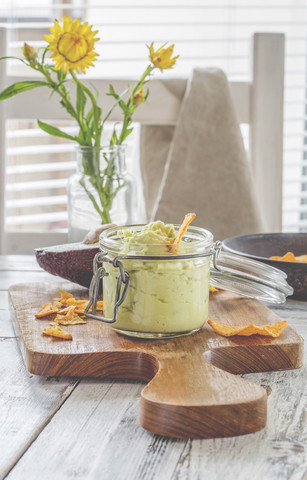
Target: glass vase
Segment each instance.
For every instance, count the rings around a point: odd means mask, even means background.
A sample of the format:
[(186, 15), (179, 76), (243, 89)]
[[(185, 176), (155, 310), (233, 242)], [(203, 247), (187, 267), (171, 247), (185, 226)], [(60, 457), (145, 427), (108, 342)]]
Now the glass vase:
[(103, 147), (81, 146), (76, 148), (77, 164), (76, 173), (68, 180), (68, 224), (69, 242), (81, 242), (89, 231), (97, 228), (101, 225), (111, 223), (122, 225), (137, 223), (136, 181), (132, 175), (127, 172), (125, 158), (125, 144)]

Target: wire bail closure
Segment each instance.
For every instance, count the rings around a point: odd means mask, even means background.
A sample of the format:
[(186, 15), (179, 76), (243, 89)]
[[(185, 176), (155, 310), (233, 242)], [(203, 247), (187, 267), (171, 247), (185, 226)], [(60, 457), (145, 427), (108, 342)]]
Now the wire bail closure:
[[(110, 324), (116, 322), (117, 318), (118, 309), (126, 297), (130, 281), (129, 274), (125, 271), (123, 266), (118, 257), (116, 257), (112, 260), (107, 257), (105, 252), (100, 252), (95, 255), (93, 263), (93, 276), (89, 290), (89, 301), (83, 313), (88, 317)], [(117, 283), (113, 315), (113, 318), (109, 318), (96, 315), (98, 297), (100, 282), (103, 284), (103, 278), (109, 275), (103, 266), (103, 262), (107, 262), (113, 265), (114, 268), (119, 268), (120, 273), (117, 277)], [(92, 306), (92, 313), (88, 312)], [(122, 289), (122, 285), (124, 285), (123, 291)]]
[[(89, 289), (89, 301), (83, 313), (88, 317), (110, 324), (117, 322), (118, 309), (125, 299), (127, 295), (130, 282), (130, 278), (128, 272), (125, 271), (120, 259), (133, 259), (156, 260), (172, 260), (189, 259), (203, 257), (213, 256), (213, 265), (216, 270), (221, 271), (221, 269), (217, 263), (218, 256), (221, 250), (222, 245), (220, 241), (216, 241), (209, 252), (200, 254), (165, 256), (117, 256), (112, 260), (107, 256), (107, 252), (103, 251), (96, 254), (93, 261), (93, 277)], [(100, 284), (101, 281), (103, 290), (103, 278), (109, 275), (103, 266), (104, 262), (110, 263), (114, 268), (118, 268), (120, 272), (117, 277), (117, 284), (114, 304), (113, 317), (111, 318), (96, 315), (97, 304)], [(88, 312), (92, 306), (92, 313)]]

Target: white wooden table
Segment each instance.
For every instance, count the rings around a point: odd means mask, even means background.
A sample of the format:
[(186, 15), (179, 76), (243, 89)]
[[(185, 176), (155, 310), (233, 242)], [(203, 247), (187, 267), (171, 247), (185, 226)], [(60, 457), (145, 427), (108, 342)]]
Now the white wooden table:
[[(139, 479), (180, 480), (217, 480), (276, 479), (307, 480), (307, 460), (306, 367), (291, 371), (244, 375), (249, 379), (266, 387), (268, 392), (268, 426), (258, 433), (232, 438), (209, 440), (179, 440), (160, 437), (144, 430), (139, 426), (138, 417), (140, 392), (144, 386), (141, 382), (104, 379), (84, 379), (36, 377), (25, 369), (10, 320), (7, 297), (7, 288), (12, 284), (33, 281), (54, 281), (58, 279), (42, 271), (31, 256), (0, 256), (0, 473), (0, 478), (30, 480), (94, 479), (135, 480)], [(274, 311), (307, 339), (307, 302), (290, 301), (286, 305), (274, 307)]]

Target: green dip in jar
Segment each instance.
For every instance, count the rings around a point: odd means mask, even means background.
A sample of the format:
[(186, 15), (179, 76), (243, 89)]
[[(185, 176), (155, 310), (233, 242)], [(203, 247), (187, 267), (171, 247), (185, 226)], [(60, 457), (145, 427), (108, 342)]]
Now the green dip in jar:
[[(120, 227), (114, 227), (103, 232), (100, 237), (100, 246), (102, 251), (106, 253), (108, 259), (112, 260), (117, 256), (130, 278), (130, 282), (125, 299), (118, 309), (117, 321), (111, 325), (117, 332), (132, 336), (146, 338), (164, 338), (190, 334), (200, 329), (208, 319), (210, 256), (204, 256), (210, 252), (213, 241), (213, 236), (209, 231), (199, 228), (189, 226), (188, 230), (175, 253), (169, 251), (168, 245), (172, 244), (179, 226), (167, 225), (159, 221), (144, 226), (139, 225)], [(103, 286), (104, 316), (112, 318), (119, 271), (111, 263), (103, 262), (104, 267), (108, 275), (104, 277)]]

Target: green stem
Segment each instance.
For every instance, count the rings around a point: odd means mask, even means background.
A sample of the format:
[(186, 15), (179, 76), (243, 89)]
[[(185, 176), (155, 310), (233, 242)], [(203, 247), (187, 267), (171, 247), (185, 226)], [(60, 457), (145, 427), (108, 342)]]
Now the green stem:
[[(101, 219), (103, 225), (104, 224), (111, 223), (110, 213), (109, 212), (110, 208), (104, 205), (104, 203), (102, 200), (101, 196), (101, 192), (98, 192), (102, 208), (102, 210), (99, 206), (94, 196), (88, 189), (86, 186), (85, 181), (85, 177), (82, 177), (79, 181), (80, 184), (84, 189), (90, 200), (91, 200), (94, 207), (98, 213)], [(98, 191), (96, 187), (96, 186), (93, 185), (96, 191)]]
[(103, 127), (105, 123), (108, 119), (118, 104), (122, 99), (124, 96), (129, 90), (128, 87), (119, 97), (119, 98), (113, 105), (104, 119), (102, 123), (102, 125)]
[(137, 83), (134, 89), (133, 90), (133, 95), (141, 88), (143, 84), (146, 79), (147, 76), (151, 74), (151, 73), (156, 67), (152, 65), (148, 65), (140, 79)]
[(66, 89), (64, 85), (61, 85), (60, 88), (57, 88), (58, 84), (53, 80), (48, 69), (43, 65), (39, 64), (37, 64), (37, 68), (34, 68), (37, 70), (41, 72), (45, 77), (48, 83), (49, 83), (53, 90), (58, 91), (56, 92), (60, 95), (67, 107), (64, 107), (70, 112), (77, 122), (84, 138), (84, 133), (83, 126), (79, 119), (78, 115), (68, 97), (68, 94)]
[(99, 126), (99, 116), (97, 103), (95, 98), (93, 94), (87, 86), (82, 82), (78, 79), (74, 72), (70, 69), (69, 71), (75, 83), (80, 85), (81, 87), (86, 93), (89, 97), (92, 103), (93, 108), (93, 112), (95, 135), (95, 146), (100, 146), (101, 138), (101, 134)]
[(140, 79), (136, 84), (131, 93), (126, 105), (126, 109), (124, 112), (124, 118), (120, 135), (118, 140), (118, 144), (122, 144), (122, 143), (126, 137), (126, 133), (127, 129), (131, 123), (133, 114), (137, 106), (133, 104), (134, 97), (138, 91), (142, 88), (145, 83), (146, 79), (152, 72), (156, 67), (152, 65), (148, 65), (142, 75)]
[(130, 123), (130, 115), (128, 116), (125, 115), (124, 117), (124, 121), (123, 121), (121, 133), (118, 142), (118, 144), (122, 144), (123, 141), (125, 137), (126, 131)]

